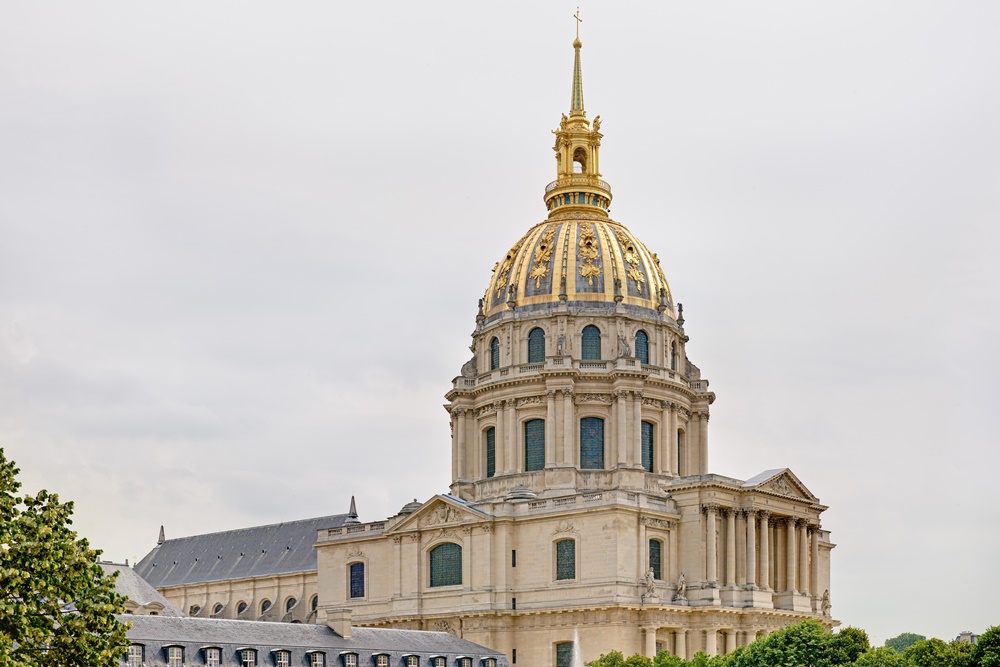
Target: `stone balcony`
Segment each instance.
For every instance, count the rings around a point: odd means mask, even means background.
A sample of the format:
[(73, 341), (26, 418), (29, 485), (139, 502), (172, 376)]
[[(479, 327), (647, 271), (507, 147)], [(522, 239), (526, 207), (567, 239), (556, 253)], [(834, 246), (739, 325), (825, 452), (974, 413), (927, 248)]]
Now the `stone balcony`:
[(612, 360), (580, 360), (566, 356), (548, 357), (545, 362), (524, 364), (501, 368), (482, 373), (475, 377), (458, 377), (453, 380), (453, 390), (471, 390), (485, 385), (519, 379), (541, 377), (546, 374), (555, 373), (576, 372), (583, 376), (592, 375), (605, 375), (615, 373), (641, 373), (650, 378), (657, 378), (672, 382), (699, 391), (707, 391), (708, 382), (704, 380), (690, 382), (687, 377), (678, 372), (667, 368), (640, 363), (636, 358), (619, 358)]

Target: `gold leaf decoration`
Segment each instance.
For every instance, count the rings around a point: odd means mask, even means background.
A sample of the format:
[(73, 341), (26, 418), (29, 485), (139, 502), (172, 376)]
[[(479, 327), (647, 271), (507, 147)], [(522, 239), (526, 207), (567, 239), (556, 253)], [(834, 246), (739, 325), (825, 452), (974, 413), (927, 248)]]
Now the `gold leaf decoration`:
[(541, 279), (547, 275), (548, 271), (548, 264), (554, 249), (553, 242), (555, 235), (555, 228), (549, 225), (542, 234), (535, 256), (535, 263), (530, 272), (530, 277), (534, 278), (536, 283), (535, 285), (536, 289), (540, 288)]
[(578, 254), (584, 261), (580, 268), (580, 275), (588, 280), (588, 285), (593, 286), (593, 278), (601, 274), (601, 269), (593, 262), (599, 255), (597, 244), (596, 234), (593, 226), (587, 226), (580, 229), (580, 238)]
[(623, 257), (626, 263), (630, 265), (626, 273), (635, 283), (636, 289), (641, 293), (645, 279), (643, 274), (639, 268), (639, 263), (640, 257), (633, 243), (623, 231), (617, 230), (616, 235), (623, 250)]
[(504, 259), (495, 269), (496, 277), (495, 288), (498, 299), (501, 292), (506, 283), (507, 278), (509, 274), (515, 257), (524, 240), (523, 238), (513, 246)]
[(581, 267), (580, 272), (581, 276), (587, 278), (589, 286), (593, 286), (593, 277), (600, 275), (601, 271), (599, 267), (594, 264), (589, 258)]

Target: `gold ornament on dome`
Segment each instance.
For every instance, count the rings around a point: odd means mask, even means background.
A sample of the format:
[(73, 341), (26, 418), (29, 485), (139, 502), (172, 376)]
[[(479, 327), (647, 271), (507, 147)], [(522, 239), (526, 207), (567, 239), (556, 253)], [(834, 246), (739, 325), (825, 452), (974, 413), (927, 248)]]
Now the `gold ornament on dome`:
[(554, 248), (553, 243), (555, 234), (555, 230), (552, 226), (548, 226), (542, 235), (539, 244), (535, 257), (535, 263), (530, 272), (530, 277), (535, 279), (535, 285), (536, 289), (540, 288), (541, 279), (547, 275), (548, 271), (548, 263), (550, 259)]
[(598, 250), (596, 244), (596, 235), (592, 226), (587, 227), (581, 227), (578, 254), (585, 260), (580, 267), (580, 275), (588, 280), (588, 285), (593, 286), (593, 278), (597, 276), (601, 275), (601, 268), (592, 261), (598, 257)]
[(641, 292), (645, 279), (639, 268), (639, 256), (632, 241), (620, 230), (615, 233), (623, 249), (623, 258), (630, 266), (626, 273), (635, 282), (637, 290)]
[(511, 249), (507, 254), (503, 261), (496, 266), (494, 270), (497, 276), (495, 286), (497, 297), (499, 297), (502, 290), (505, 285), (517, 252), (525, 239), (521, 238)]

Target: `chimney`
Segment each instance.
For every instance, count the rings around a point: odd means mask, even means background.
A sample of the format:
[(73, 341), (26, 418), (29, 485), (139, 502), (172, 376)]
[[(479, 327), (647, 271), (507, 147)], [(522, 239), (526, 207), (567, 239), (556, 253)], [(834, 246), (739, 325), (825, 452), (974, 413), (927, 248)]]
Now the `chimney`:
[(341, 608), (337, 609), (326, 609), (326, 624), (336, 633), (344, 638), (350, 638), (352, 626), (352, 611), (348, 608)]

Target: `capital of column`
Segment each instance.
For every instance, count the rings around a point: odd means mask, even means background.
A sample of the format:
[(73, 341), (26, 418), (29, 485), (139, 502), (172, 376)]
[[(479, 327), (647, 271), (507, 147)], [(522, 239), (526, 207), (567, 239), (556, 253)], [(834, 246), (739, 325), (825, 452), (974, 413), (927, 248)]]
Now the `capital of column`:
[(564, 388), (560, 390), (565, 398), (571, 398), (571, 399), (575, 397), (575, 391), (571, 388)]
[(467, 414), (468, 410), (464, 408), (456, 408), (451, 411), (452, 416), (459, 418), (463, 417)]
[(628, 398), (630, 391), (622, 389), (618, 389), (613, 392), (614, 398), (618, 400), (625, 400)]
[(756, 511), (761, 520), (770, 520), (773, 514), (770, 510), (761, 509)]
[(753, 516), (757, 516), (759, 510), (752, 508), (741, 508), (738, 510), (746, 519)]
[(702, 421), (707, 422), (709, 421), (709, 413), (706, 411), (701, 411), (697, 413), (697, 416), (701, 418)]
[(546, 395), (547, 399), (551, 400), (555, 399), (556, 396), (558, 392), (554, 389), (550, 389), (546, 391)]
[(713, 503), (706, 503), (701, 506), (702, 512), (707, 513), (718, 513), (720, 509), (720, 505)]
[(727, 517), (733, 514), (733, 515), (737, 514), (737, 510), (735, 508), (727, 507), (719, 507), (718, 511), (723, 517)]

